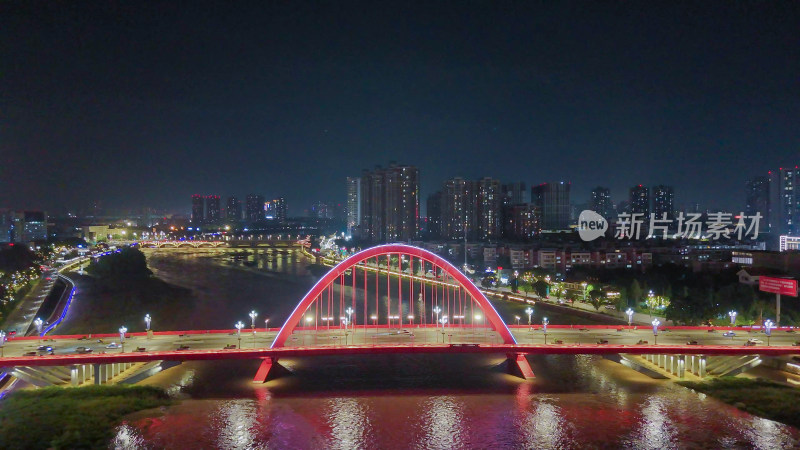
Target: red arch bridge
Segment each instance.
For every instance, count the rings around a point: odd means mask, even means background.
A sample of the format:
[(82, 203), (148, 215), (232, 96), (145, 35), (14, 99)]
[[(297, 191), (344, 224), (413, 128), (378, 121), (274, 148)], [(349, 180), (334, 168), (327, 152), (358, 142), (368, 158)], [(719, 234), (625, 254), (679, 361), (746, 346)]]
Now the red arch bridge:
[[(465, 275), (446, 260), (427, 250), (403, 244), (389, 244), (366, 249), (337, 264), (308, 291), (280, 329), (247, 328), (243, 330), (169, 331), (126, 334), (126, 349), (107, 349), (101, 346), (91, 353), (71, 353), (40, 356), (32, 354), (42, 339), (37, 337), (15, 338), (6, 343), (0, 367), (11, 368), (48, 366), (83, 367), (94, 366), (95, 382), (107, 376), (101, 374), (103, 366), (128, 365), (138, 362), (237, 359), (262, 359), (254, 381), (263, 382), (275, 375), (279, 358), (297, 356), (457, 353), (491, 353), (507, 355), (510, 371), (525, 378), (534, 377), (525, 354), (608, 354), (647, 355), (654, 362), (654, 356), (671, 355), (678, 359), (676, 372), (681, 374), (686, 355), (690, 355), (692, 372), (704, 372), (705, 357), (730, 356), (774, 357), (800, 353), (793, 343), (796, 335), (775, 330), (773, 346), (744, 346), (753, 330), (737, 329), (735, 339), (707, 327), (671, 327), (670, 333), (662, 329), (657, 339), (649, 327), (590, 326), (577, 328), (570, 326), (507, 326), (490, 302)], [(49, 336), (57, 349), (74, 349), (94, 343), (96, 338), (120, 338), (112, 334), (92, 336)], [(703, 359), (695, 371), (695, 358)]]

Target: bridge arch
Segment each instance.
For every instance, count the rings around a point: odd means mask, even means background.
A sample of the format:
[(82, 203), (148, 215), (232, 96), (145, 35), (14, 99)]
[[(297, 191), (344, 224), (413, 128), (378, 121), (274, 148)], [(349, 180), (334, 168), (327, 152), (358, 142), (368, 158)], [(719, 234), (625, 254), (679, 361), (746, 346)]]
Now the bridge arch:
[(360, 263), (365, 263), (371, 258), (393, 255), (407, 255), (429, 263), (440, 268), (447, 275), (453, 278), (458, 285), (476, 302), (483, 312), (486, 324), (491, 326), (500, 336), (505, 344), (516, 344), (514, 337), (491, 303), (465, 275), (449, 262), (434, 253), (418, 247), (402, 244), (385, 244), (363, 250), (347, 258), (335, 266), (318, 281), (300, 301), (281, 328), (270, 348), (283, 347), (289, 337), (300, 322), (309, 307), (321, 296), (325, 289), (329, 287), (337, 280)]

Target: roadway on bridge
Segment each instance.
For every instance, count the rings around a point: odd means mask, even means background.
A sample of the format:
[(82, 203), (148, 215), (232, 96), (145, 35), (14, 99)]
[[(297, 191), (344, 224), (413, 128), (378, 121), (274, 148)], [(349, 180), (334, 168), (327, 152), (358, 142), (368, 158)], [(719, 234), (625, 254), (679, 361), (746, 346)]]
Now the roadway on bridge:
[[(660, 346), (685, 346), (688, 353), (702, 353), (703, 346), (725, 346), (740, 349), (750, 337), (764, 342), (746, 349), (751, 353), (757, 353), (767, 344), (767, 338), (762, 332), (737, 330), (735, 338), (723, 336), (724, 328), (709, 333), (706, 328), (687, 330), (659, 331), (656, 346), (652, 330), (647, 328), (630, 329), (580, 328), (554, 327), (550, 326), (547, 335), (547, 346), (552, 347), (597, 344), (605, 340), (602, 345), (614, 346), (628, 345), (651, 349), (653, 353), (658, 353)], [(296, 330), (287, 341), (286, 347), (342, 347), (346, 345), (369, 346), (407, 346), (431, 344), (488, 344), (497, 345), (503, 343), (496, 332), (480, 327), (445, 327), (363, 328), (359, 327), (346, 333), (343, 329)], [(236, 331), (180, 334), (158, 334), (149, 338), (141, 334), (132, 335), (125, 340), (124, 351), (129, 353), (141, 347), (147, 352), (173, 351), (181, 347), (185, 350), (221, 350), (228, 346), (239, 346)], [(119, 354), (123, 352), (122, 348), (105, 348), (112, 342), (119, 345), (119, 335), (102, 337), (102, 343), (98, 341), (98, 337), (86, 338), (52, 336), (43, 340), (27, 338), (8, 341), (3, 349), (3, 357), (19, 357), (36, 351), (39, 346), (52, 346), (54, 355), (76, 354), (78, 347), (92, 348), (92, 354)], [(270, 346), (278, 330), (274, 328), (267, 332), (259, 328), (255, 334), (246, 329), (241, 332), (241, 349), (264, 349)], [(512, 327), (512, 331), (519, 345), (542, 345), (546, 342), (542, 328)], [(800, 339), (800, 333), (775, 330), (769, 341), (772, 347), (791, 346)], [(49, 358), (46, 354), (36, 358)], [(636, 344), (641, 340), (648, 344)], [(689, 345), (690, 340), (698, 343)]]

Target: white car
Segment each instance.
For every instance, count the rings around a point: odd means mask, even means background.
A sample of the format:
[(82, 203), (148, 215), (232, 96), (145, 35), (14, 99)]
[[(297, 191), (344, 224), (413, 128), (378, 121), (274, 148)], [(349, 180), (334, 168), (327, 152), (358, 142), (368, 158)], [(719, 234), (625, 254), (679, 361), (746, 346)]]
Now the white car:
[(107, 345), (106, 346), (107, 349), (114, 349), (119, 348), (119, 345), (117, 343), (113, 342)]
[(736, 336), (735, 332), (731, 331), (726, 331), (728, 332), (724, 332), (723, 335), (725, 337), (734, 337)]
[(748, 340), (749, 343), (756, 344), (763, 344), (763, 341), (759, 339), (753, 338), (752, 338)]

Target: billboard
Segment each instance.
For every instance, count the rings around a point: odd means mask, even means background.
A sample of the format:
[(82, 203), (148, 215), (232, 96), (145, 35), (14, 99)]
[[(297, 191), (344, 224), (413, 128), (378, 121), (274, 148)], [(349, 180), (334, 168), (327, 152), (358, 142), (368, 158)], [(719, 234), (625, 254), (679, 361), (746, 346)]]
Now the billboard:
[(778, 278), (759, 276), (759, 289), (760, 291), (797, 297), (797, 280), (792, 279)]

